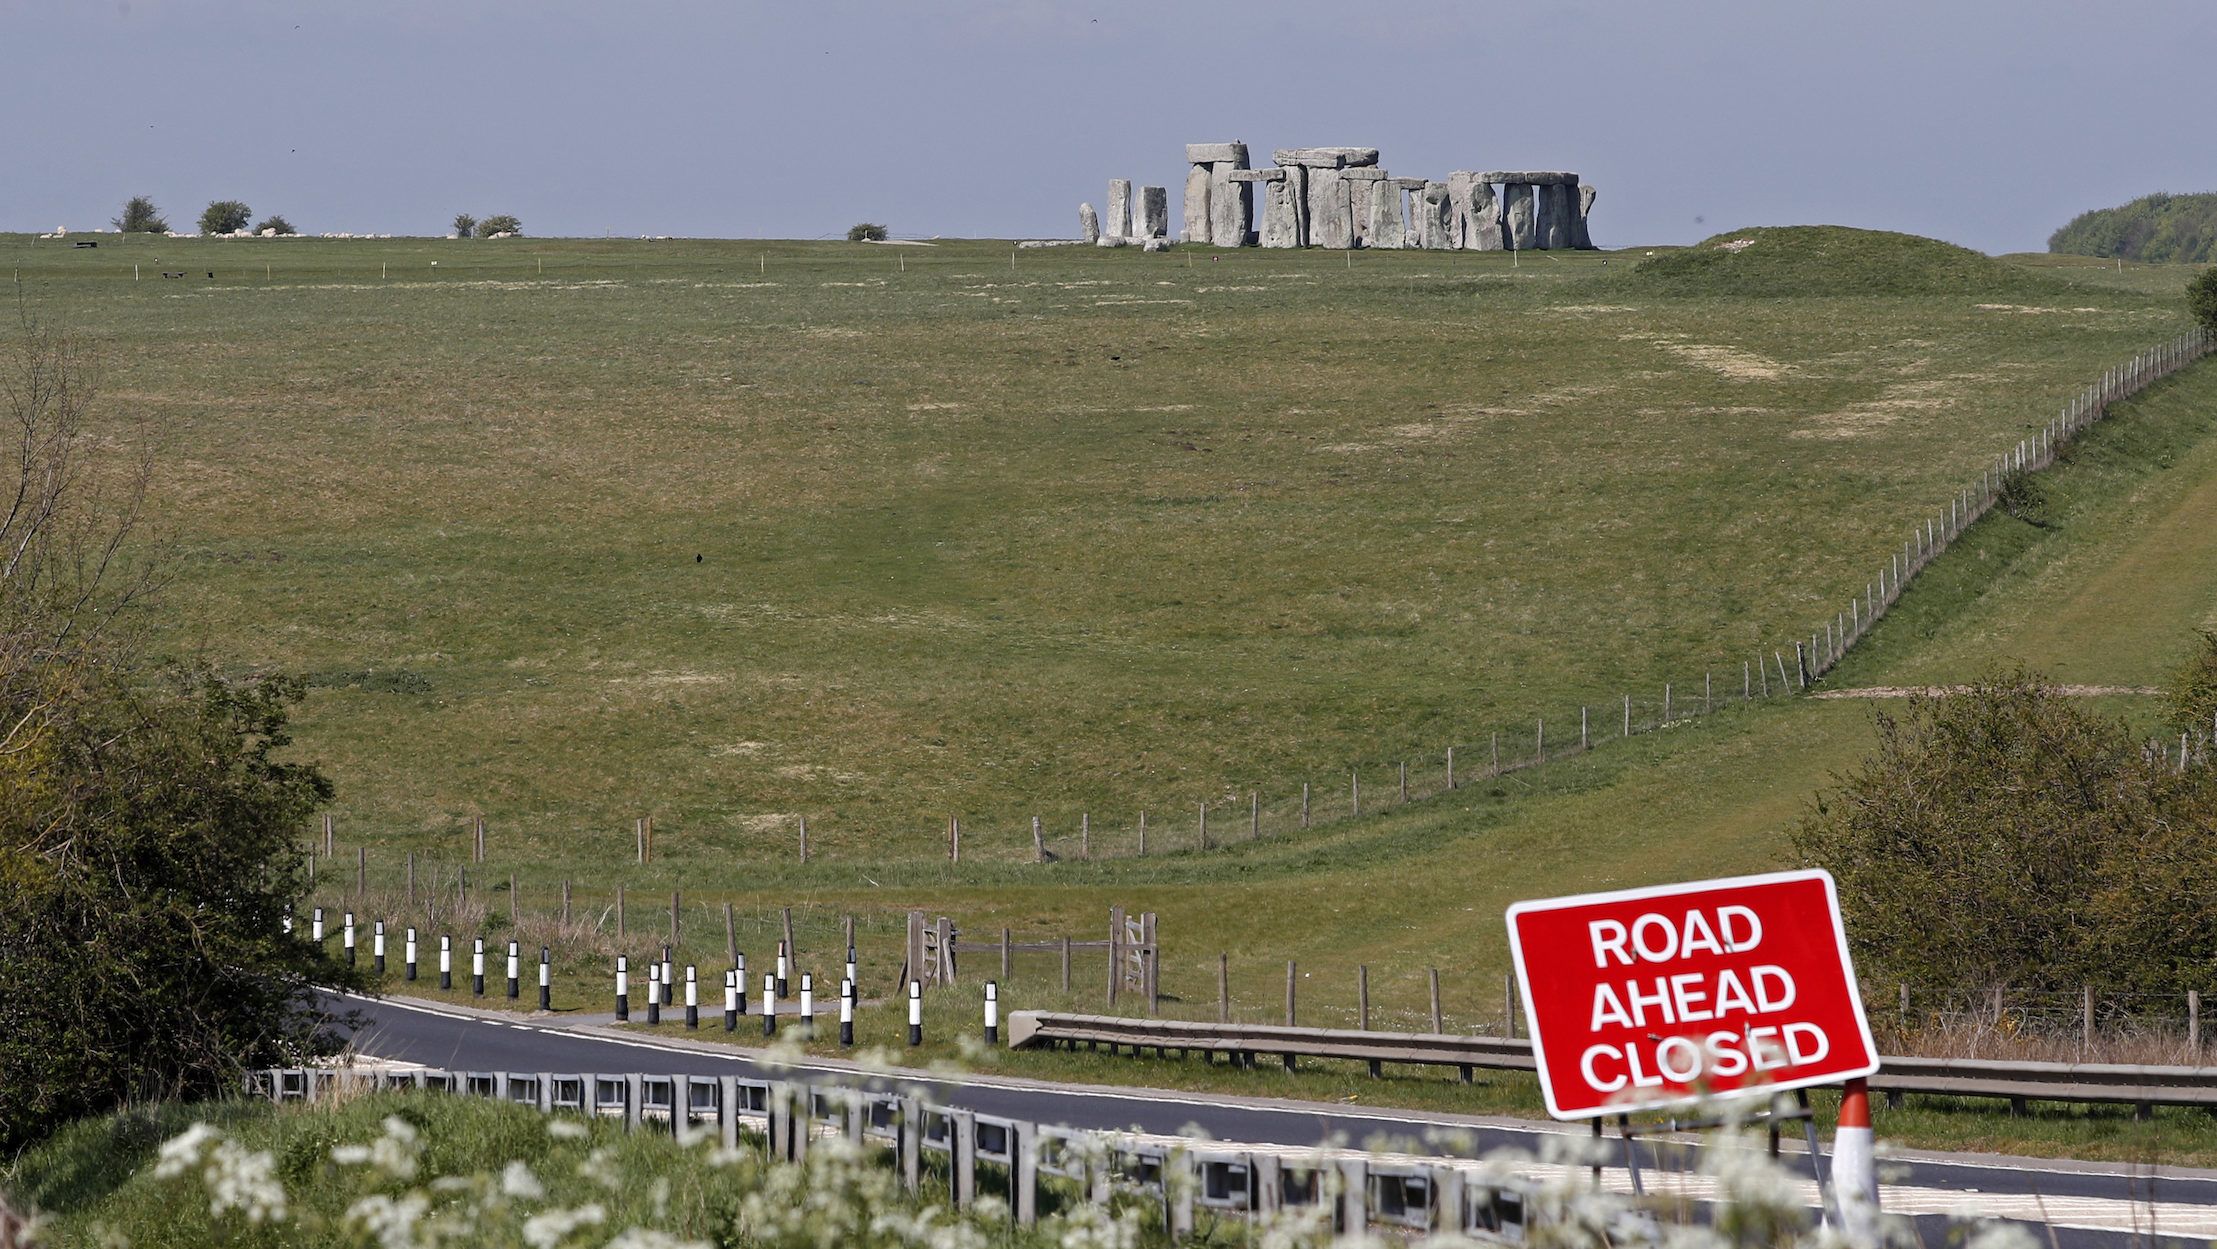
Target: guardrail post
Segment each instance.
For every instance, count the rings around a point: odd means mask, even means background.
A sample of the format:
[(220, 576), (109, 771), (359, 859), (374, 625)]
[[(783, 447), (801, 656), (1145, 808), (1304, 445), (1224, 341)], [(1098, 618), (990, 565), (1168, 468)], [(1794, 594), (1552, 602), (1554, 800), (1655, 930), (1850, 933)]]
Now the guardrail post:
[(718, 1076), (717, 1084), (719, 1145), (726, 1150), (736, 1150), (738, 1143), (739, 1115), (737, 1077)]
[(1014, 1219), (1018, 1226), (1032, 1226), (1037, 1218), (1038, 1147), (1035, 1123), (1018, 1122), (1011, 1125), (1010, 1132), (1011, 1157), (1010, 1171)]
[(951, 1170), (951, 1182), (954, 1203), (959, 1208), (966, 1208), (974, 1202), (976, 1194), (976, 1123), (973, 1111), (949, 1110)]
[(643, 1075), (635, 1073), (624, 1076), (624, 1093), (623, 1124), (627, 1132), (636, 1131), (641, 1123), (643, 1094)]
[(1162, 1170), (1165, 1203), (1166, 1233), (1174, 1243), (1190, 1237), (1194, 1231), (1195, 1191), (1199, 1183), (1194, 1159), (1182, 1149), (1177, 1149), (1165, 1158)]
[(1339, 1170), (1341, 1179), (1339, 1231), (1342, 1236), (1359, 1236), (1368, 1229), (1369, 1165), (1366, 1159), (1352, 1158), (1342, 1161)]
[(908, 1095), (900, 1098), (899, 1103), (896, 1145), (900, 1175), (904, 1188), (911, 1192), (919, 1191), (921, 1180), (922, 1143), (925, 1126), (923, 1102), (920, 1096)]
[(1430, 1179), (1434, 1196), (1431, 1227), (1433, 1231), (1450, 1235), (1460, 1235), (1466, 1226), (1465, 1208), (1467, 1185), (1467, 1177), (1461, 1168), (1450, 1166), (1430, 1168)]
[(2198, 990), (2188, 990), (2187, 998), (2188, 1047), (2190, 1054), (2198, 1064), (2201, 1046), (2200, 1037), (2200, 1002)]
[(1251, 1208), (1258, 1215), (1269, 1216), (1280, 1212), (1283, 1199), (1283, 1184), (1281, 1160), (1274, 1154), (1251, 1154), (1252, 1165), (1250, 1199)]
[(791, 1160), (791, 1136), (793, 1132), (793, 1109), (790, 1086), (779, 1082), (770, 1084), (766, 1099), (769, 1151), (773, 1160), (782, 1162)]

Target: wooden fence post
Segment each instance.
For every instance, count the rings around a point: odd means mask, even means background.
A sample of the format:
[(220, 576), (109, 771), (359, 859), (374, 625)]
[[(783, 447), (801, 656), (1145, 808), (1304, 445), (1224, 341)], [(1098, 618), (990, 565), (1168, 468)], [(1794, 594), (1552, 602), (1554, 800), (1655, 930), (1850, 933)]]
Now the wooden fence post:
[(335, 839), (334, 828), (334, 818), (330, 813), (325, 813), (322, 818), (324, 838), (324, 853), (327, 858), (333, 856)]
[[(733, 905), (729, 900), (723, 904), (724, 925), (726, 932), (727, 958), (727, 967), (736, 967), (738, 960), (735, 926), (735, 919)], [(743, 997), (747, 987), (743, 984), (740, 988)]]
[(1066, 996), (1071, 990), (1071, 938), (1065, 933), (1060, 939), (1061, 969), (1061, 990)]
[(1310, 782), (1304, 781), (1302, 785), (1301, 816), (1301, 826), (1305, 829), (1311, 826), (1310, 813)]
[(2189, 990), (2187, 996), (2188, 1043), (2190, 1055), (2198, 1066), (2201, 1045), (2200, 1040), (2200, 1003), (2198, 990)]
[(1106, 1003), (1113, 1009), (1118, 1000), (1122, 969), (1123, 937), (1125, 925), (1125, 917), (1122, 907), (1112, 907), (1110, 911), (1107, 969)]
[(1141, 857), (1145, 857), (1148, 851), (1147, 840), (1147, 818), (1145, 810), (1141, 810), (1139, 814), (1138, 829), (1138, 852)]
[(1259, 791), (1251, 790), (1250, 799), (1251, 814), (1250, 823), (1250, 839), (1259, 839), (1260, 833), (1259, 810)]
[(1199, 849), (1208, 850), (1210, 846), (1207, 823), (1208, 806), (1205, 801), (1199, 804), (1198, 825)]
[(566, 877), (562, 882), (561, 899), (561, 924), (565, 929), (570, 925), (572, 918), (572, 882)]
[(1285, 999), (1285, 1026), (1291, 1027), (1297, 1026), (1297, 965), (1295, 960), (1288, 960), (1286, 966)]
[(1218, 971), (1218, 1023), (1229, 1023), (1230, 1019), (1228, 978), (1228, 955), (1220, 951)]
[(1031, 818), (1031, 832), (1035, 850), (1035, 862), (1043, 864), (1046, 860), (1046, 855), (1041, 828), (1041, 821), (1039, 816), (1035, 815)]
[(366, 897), (366, 847), (357, 846), (356, 896), (358, 900)]
[(673, 890), (671, 895), (670, 910), (670, 939), (673, 945), (679, 943), (681, 939), (681, 900), (679, 891)]
[(1440, 992), (1439, 972), (1436, 966), (1428, 968), (1428, 978), (1431, 1030), (1435, 1035), (1444, 1032)]
[(1358, 1029), (1366, 1031), (1370, 1029), (1370, 1010), (1367, 965), (1358, 965), (1357, 987)]
[(1446, 751), (1446, 775), (1447, 787), (1450, 791), (1456, 788), (1454, 768), (1454, 747), (1450, 746)]
[(625, 888), (623, 883), (619, 882), (616, 886), (616, 900), (615, 904), (618, 936), (622, 936), (626, 933)]
[(406, 905), (412, 910), (416, 900), (416, 877), (414, 852), (410, 850), (406, 854)]
[(1001, 930), (1000, 952), (1001, 970), (1001, 983), (1012, 983), (1013, 951), (1010, 928), (1004, 926)]
[(1516, 1014), (1516, 987), (1513, 973), (1504, 975), (1504, 1016), (1505, 1022), (1504, 1031), (1506, 1036), (1512, 1039), (1516, 1037), (1518, 1032)]
[(1090, 824), (1089, 813), (1081, 813), (1080, 859), (1085, 860), (1090, 858), (1089, 842), (1090, 838)]
[[(791, 907), (783, 907), (781, 911), (781, 923), (783, 939), (786, 953), (795, 970), (798, 975), (799, 954), (793, 927)], [(949, 955), (952, 953), (950, 944)]]
[(798, 815), (799, 829), (798, 840), (800, 862), (805, 865), (809, 860), (809, 853), (808, 832), (805, 813)]

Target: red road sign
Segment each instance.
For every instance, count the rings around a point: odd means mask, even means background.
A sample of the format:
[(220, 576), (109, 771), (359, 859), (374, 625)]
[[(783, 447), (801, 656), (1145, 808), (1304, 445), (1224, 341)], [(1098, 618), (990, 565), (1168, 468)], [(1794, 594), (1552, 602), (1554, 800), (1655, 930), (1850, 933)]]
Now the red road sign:
[(1574, 1119), (1726, 1096), (1760, 1095), (1871, 1074), (1879, 1066), (1848, 953), (1833, 879), (1817, 869), (1517, 903), (1507, 913), (1510, 940), (1548, 1109), (1557, 1118)]

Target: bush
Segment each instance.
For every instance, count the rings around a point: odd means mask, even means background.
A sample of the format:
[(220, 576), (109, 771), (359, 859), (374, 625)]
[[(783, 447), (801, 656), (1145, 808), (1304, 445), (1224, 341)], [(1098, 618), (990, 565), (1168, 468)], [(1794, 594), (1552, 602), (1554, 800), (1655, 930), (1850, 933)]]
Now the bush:
[(2190, 313), (2198, 324), (2205, 330), (2217, 335), (2217, 266), (2200, 273), (2188, 286), (2188, 305)]
[(2178, 672), (2169, 693), (2172, 731), (2199, 734), (2217, 729), (2217, 630), (2199, 632), (2199, 644), (2193, 655)]
[(134, 196), (128, 200), (121, 216), (111, 221), (115, 227), (124, 233), (168, 233), (170, 228), (149, 196)]
[(1861, 976), (1873, 983), (1902, 982), (1964, 995), (2001, 987), (2072, 992), (2085, 983), (2141, 992), (2179, 992), (2208, 984), (2217, 934), (2217, 778), (2207, 766), (2180, 770), (2146, 754), (2127, 725), (2098, 716), (2035, 675), (2020, 671), (1941, 697), (1913, 699), (1902, 715), (1878, 714), (1878, 750), (1821, 799), (1792, 833), (1799, 854), (1836, 875)]
[(252, 231), (257, 234), (271, 233), (280, 236), (289, 236), (297, 234), (297, 230), (282, 215), (272, 215), (255, 226)]
[(302, 687), (291, 680), (228, 680), (205, 668), (152, 668), (140, 662), (120, 621), (153, 583), (131, 541), (149, 466), (106, 462), (111, 441), (87, 436), (97, 371), (68, 336), (35, 332), (2, 359), (11, 438), (0, 452), (0, 478), (22, 506), (0, 514), (0, 543), (12, 560), (0, 583), (0, 1153), (43, 1135), (58, 1123), (154, 1093), (214, 1094), (233, 1087), (239, 1070), (312, 1052), (318, 1043), (311, 988), (366, 983), (281, 923), (307, 891), (297, 834), (331, 789), (313, 769), (282, 760), (287, 716)]
[(500, 235), (521, 236), (523, 232), (519, 220), (516, 216), (507, 214), (495, 214), (487, 217), (477, 224), (477, 237), (488, 238)]
[(477, 225), (477, 220), (473, 215), (466, 213), (460, 213), (455, 216), (452, 223), (452, 227), (456, 237), (466, 239), (471, 237)]
[(870, 223), (860, 223), (850, 227), (846, 237), (848, 242), (875, 241), (885, 241), (888, 237), (888, 229), (884, 224)]
[(199, 219), (200, 232), (206, 235), (230, 234), (244, 230), (251, 218), (249, 206), (240, 201), (213, 201), (205, 208)]

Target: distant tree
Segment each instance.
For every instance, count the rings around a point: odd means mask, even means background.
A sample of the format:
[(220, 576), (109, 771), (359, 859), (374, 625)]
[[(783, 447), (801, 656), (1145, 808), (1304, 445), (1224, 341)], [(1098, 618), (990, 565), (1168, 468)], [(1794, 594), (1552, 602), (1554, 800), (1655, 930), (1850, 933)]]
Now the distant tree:
[(467, 213), (460, 213), (453, 219), (452, 227), (456, 236), (464, 239), (471, 238), (478, 223), (476, 218), (472, 215)]
[(149, 196), (132, 196), (127, 202), (121, 216), (111, 221), (115, 227), (124, 233), (166, 233), (171, 229)]
[(2217, 266), (2200, 273), (2188, 286), (2188, 304), (2190, 312), (2200, 326), (2213, 334), (2217, 334)]
[(272, 215), (255, 226), (253, 232), (259, 235), (266, 232), (281, 236), (297, 235), (297, 231), (282, 215)]
[(851, 227), (847, 233), (847, 242), (871, 241), (885, 241), (888, 237), (888, 228), (885, 224), (869, 223), (860, 223)]
[(487, 217), (477, 224), (477, 237), (486, 238), (504, 234), (518, 237), (523, 233), (519, 219), (515, 215), (505, 214), (495, 214)]
[(243, 230), (251, 219), (250, 209), (244, 202), (232, 200), (212, 201), (204, 210), (199, 219), (200, 232), (208, 235), (229, 234)]
[(2157, 192), (2114, 208), (2098, 209), (2081, 214), (2050, 236), (2049, 252), (2133, 260), (2151, 263), (2199, 263), (2217, 259), (2217, 193), (2178, 195)]
[(2036, 675), (2021, 671), (1980, 681), (1963, 692), (1912, 700), (1902, 714), (1879, 713), (1877, 750), (1819, 801), (1791, 834), (1802, 857), (1837, 877), (1860, 973), (1867, 981), (1975, 995), (1999, 986), (2045, 991), (2095, 984), (2132, 992), (2180, 992), (2209, 983), (2217, 958), (2217, 767), (2179, 768), (2148, 752), (2130, 727), (2092, 712)]

